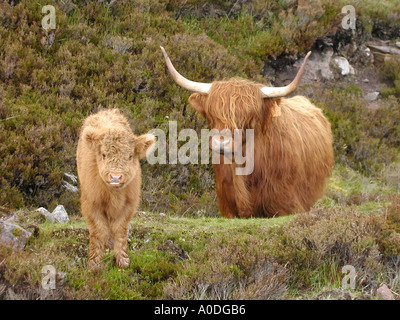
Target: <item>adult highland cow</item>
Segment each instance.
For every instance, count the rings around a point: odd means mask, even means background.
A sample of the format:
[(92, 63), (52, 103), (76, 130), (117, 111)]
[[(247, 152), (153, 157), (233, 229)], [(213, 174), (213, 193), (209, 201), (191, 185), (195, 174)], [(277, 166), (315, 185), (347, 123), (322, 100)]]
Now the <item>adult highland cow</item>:
[(77, 166), (81, 192), (81, 212), (87, 223), (89, 231), (89, 267), (95, 270), (100, 267), (105, 244), (113, 244), (114, 254), (117, 266), (126, 268), (130, 262), (128, 255), (127, 242), (128, 225), (135, 212), (140, 199), (141, 183), (141, 170), (139, 159), (145, 156), (148, 149), (155, 141), (155, 136), (148, 134), (138, 136), (134, 135), (127, 121), (117, 109), (112, 109), (99, 112), (86, 118), (80, 133), (77, 149)]
[[(232, 164), (215, 164), (216, 190), (222, 216), (231, 218), (266, 217), (281, 216), (308, 210), (323, 194), (326, 182), (331, 173), (333, 162), (332, 136), (330, 124), (319, 108), (315, 107), (307, 98), (300, 96), (284, 98), (296, 90), (303, 74), (306, 61), (312, 52), (308, 53), (294, 80), (286, 87), (269, 87), (241, 79), (232, 79), (225, 81), (216, 81), (212, 83), (203, 83), (191, 81), (185, 78), (176, 71), (164, 49), (161, 47), (170, 73), (177, 84), (186, 89), (194, 92), (189, 99), (190, 103), (207, 121), (209, 128), (219, 130), (254, 129), (254, 169), (250, 175), (236, 175), (234, 169), (239, 166), (234, 160), (236, 151), (233, 141), (217, 135), (210, 138), (210, 147), (214, 152), (231, 154)], [(242, 143), (247, 143), (245, 137)]]

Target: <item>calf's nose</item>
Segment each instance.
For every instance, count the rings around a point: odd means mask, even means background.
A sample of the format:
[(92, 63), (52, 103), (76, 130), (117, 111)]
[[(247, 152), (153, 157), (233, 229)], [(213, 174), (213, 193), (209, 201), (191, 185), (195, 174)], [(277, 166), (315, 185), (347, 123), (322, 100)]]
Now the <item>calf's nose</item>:
[(122, 176), (123, 175), (115, 175), (111, 174), (110, 177), (111, 175), (111, 180), (120, 180)]
[(110, 174), (110, 183), (113, 184), (118, 184), (122, 182), (123, 175), (121, 174)]

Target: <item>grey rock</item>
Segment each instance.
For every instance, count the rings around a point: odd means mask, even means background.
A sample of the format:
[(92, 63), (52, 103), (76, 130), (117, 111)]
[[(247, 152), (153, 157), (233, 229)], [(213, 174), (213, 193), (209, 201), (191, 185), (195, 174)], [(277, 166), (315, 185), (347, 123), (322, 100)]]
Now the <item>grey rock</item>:
[(379, 52), (387, 54), (391, 54), (400, 55), (400, 49), (398, 49), (398, 48), (383, 44), (378, 44), (370, 42), (367, 43), (367, 44), (369, 48), (370, 48)]
[(378, 97), (380, 93), (376, 91), (374, 92), (369, 92), (365, 97), (366, 100), (371, 101), (375, 101)]
[(26, 242), (32, 235), (32, 233), (14, 224), (4, 221), (0, 221), (0, 242), (6, 245), (11, 247), (16, 250), (22, 250), (25, 246)]
[(377, 295), (383, 299), (386, 300), (394, 300), (393, 294), (389, 288), (388, 288), (386, 284), (382, 284), (377, 290)]
[(68, 215), (63, 205), (58, 205), (54, 210), (51, 215), (53, 216), (56, 222), (62, 223), (66, 223), (70, 220), (69, 219)]
[(51, 214), (46, 208), (41, 207), (36, 210), (37, 211), (43, 214), (50, 222), (55, 223), (66, 223), (70, 220), (69, 219), (68, 215), (63, 205), (58, 205), (53, 211)]
[(333, 72), (331, 71), (329, 67), (324, 67), (326, 68), (321, 68), (320, 70), (320, 74), (323, 79), (328, 80), (332, 80), (334, 77)]
[[(327, 47), (321, 52), (316, 51), (312, 53), (307, 63), (302, 79), (302, 83), (307, 83), (315, 81), (326, 80), (330, 80), (334, 79), (334, 74), (330, 68), (330, 64), (332, 57), (334, 53), (333, 48)], [(276, 78), (278, 85), (286, 85), (292, 81), (296, 75), (298, 70), (305, 59), (303, 58), (295, 62), (293, 66), (288, 67), (283, 70), (283, 72), (279, 73)]]
[(45, 208), (43, 207), (41, 207), (35, 210), (39, 212), (42, 214), (49, 220), (52, 222), (55, 222), (54, 218), (50, 212)]
[(334, 75), (331, 69), (330, 68), (330, 62), (334, 53), (332, 48), (329, 47), (324, 50), (321, 55), (316, 55), (315, 58), (314, 62), (317, 69), (317, 74), (319, 70), (319, 75), (325, 80), (330, 80), (334, 79)]

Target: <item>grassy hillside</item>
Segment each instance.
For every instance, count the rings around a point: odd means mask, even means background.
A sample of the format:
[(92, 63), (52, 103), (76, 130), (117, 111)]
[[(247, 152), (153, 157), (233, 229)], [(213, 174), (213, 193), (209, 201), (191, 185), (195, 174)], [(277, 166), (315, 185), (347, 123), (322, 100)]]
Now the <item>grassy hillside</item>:
[[(318, 202), (312, 212), (279, 219), (226, 220), (219, 218), (212, 166), (206, 165), (153, 165), (143, 162), (143, 192), (140, 210), (146, 212), (134, 219), (129, 237), (131, 266), (122, 272), (113, 266), (111, 253), (107, 254), (105, 269), (98, 277), (86, 271), (88, 234), (79, 212), (79, 192), (74, 193), (65, 188), (66, 173), (76, 174), (75, 152), (79, 129), (85, 117), (103, 108), (118, 108), (128, 119), (137, 135), (157, 127), (168, 133), (168, 121), (177, 120), (179, 128), (193, 128), (199, 133), (206, 123), (188, 104), (189, 92), (174, 84), (167, 71), (159, 46), (164, 46), (179, 71), (190, 79), (207, 82), (238, 76), (265, 83), (274, 82), (265, 71), (271, 68), (278, 71), (311, 49), (318, 50), (319, 43), (330, 39), (336, 52), (351, 42), (359, 45), (375, 37), (397, 41), (400, 36), (400, 3), (394, 0), (381, 1), (378, 7), (375, 1), (356, 0), (346, 1), (314, 0), (305, 4), (301, 1), (206, 1), (182, 0), (96, 1), (74, 0), (54, 1), (12, 0), (0, 2), (0, 219), (15, 211), (16, 222), (39, 231), (23, 252), (10, 254), (10, 248), (0, 247), (0, 298), (9, 297), (8, 286), (17, 295), (28, 298), (44, 297), (40, 288), (41, 270), (44, 265), (54, 265), (57, 271), (67, 274), (54, 294), (55, 298), (220, 299), (342, 298), (344, 293), (340, 290), (341, 267), (346, 264), (354, 265), (360, 274), (353, 297), (374, 297), (380, 283), (387, 283), (394, 293), (399, 294), (399, 244), (400, 128), (399, 90), (400, 69), (397, 61), (391, 61), (378, 72), (385, 82), (378, 108), (368, 108), (362, 89), (351, 77), (342, 80), (302, 85), (298, 92), (310, 98), (330, 120), (334, 135), (335, 169), (325, 197)], [(40, 206), (52, 209), (58, 204), (64, 204), (72, 221), (67, 225), (49, 224), (34, 209)], [(354, 5), (357, 13), (357, 29), (346, 32), (340, 27), (343, 5)], [(42, 29), (42, 6), (50, 4), (56, 8), (56, 30)], [(375, 68), (367, 63), (357, 62), (359, 68)]]
[[(398, 281), (400, 244), (399, 229), (400, 200), (399, 196), (385, 198), (378, 202), (342, 207), (327, 208), (319, 204), (311, 212), (283, 218), (236, 220), (217, 218), (189, 218), (151, 213), (142, 213), (135, 217), (128, 236), (131, 264), (129, 268), (122, 270), (115, 267), (112, 252), (107, 252), (104, 261), (104, 267), (97, 275), (87, 270), (88, 231), (82, 218), (76, 216), (66, 225), (49, 223), (37, 212), (18, 211), (14, 221), (28, 228), (34, 226), (37, 232), (24, 251), (10, 254), (11, 249), (2, 246), (0, 252), (0, 298), (36, 299), (41, 298), (64, 299), (314, 299), (375, 298), (376, 289), (385, 282), (395, 294), (400, 294), (400, 286)], [(48, 291), (42, 289), (43, 266), (52, 265), (57, 273), (57, 289)], [(357, 273), (355, 290), (344, 290), (342, 286), (343, 273), (341, 268), (346, 265), (352, 265)]]
[[(272, 65), (278, 61), (290, 61), (290, 56), (303, 54), (319, 39), (336, 33), (342, 17), (340, 1), (313, 1), (313, 5), (298, 6), (296, 1), (254, 1), (234, 4), (229, 1), (96, 1), (58, 1), (43, 2), (26, 0), (1, 2), (0, 34), (0, 205), (13, 208), (45, 206), (52, 207), (61, 202), (70, 212), (79, 212), (78, 195), (72, 194), (63, 187), (64, 173), (76, 173), (75, 150), (79, 130), (83, 118), (102, 108), (118, 107), (128, 118), (137, 134), (157, 127), (168, 132), (168, 120), (177, 120), (180, 128), (193, 128), (199, 131), (206, 124), (187, 103), (189, 93), (174, 84), (166, 70), (159, 47), (163, 45), (184, 76), (201, 81), (209, 81), (237, 76), (241, 76), (265, 83), (269, 80), (262, 72), (264, 65)], [(359, 88), (354, 85), (332, 83), (315, 89), (319, 93), (309, 95), (325, 112), (332, 122), (335, 135), (336, 161), (368, 174), (379, 174), (383, 167), (394, 161), (399, 144), (399, 124), (394, 120), (399, 118), (398, 100), (389, 99), (382, 102), (384, 108), (373, 111), (363, 108)], [(206, 215), (218, 216), (213, 189), (212, 169), (208, 166), (157, 165), (151, 166), (144, 164), (145, 175), (143, 209), (183, 214), (205, 210)], [(353, 1), (358, 13), (358, 31), (365, 40), (383, 25), (394, 33), (400, 29), (399, 19), (393, 19), (400, 11), (397, 1), (387, 1), (377, 8), (368, 1)], [(42, 7), (46, 4), (54, 4), (56, 11), (56, 29), (47, 31), (41, 27)], [(379, 156), (372, 160), (371, 154)]]

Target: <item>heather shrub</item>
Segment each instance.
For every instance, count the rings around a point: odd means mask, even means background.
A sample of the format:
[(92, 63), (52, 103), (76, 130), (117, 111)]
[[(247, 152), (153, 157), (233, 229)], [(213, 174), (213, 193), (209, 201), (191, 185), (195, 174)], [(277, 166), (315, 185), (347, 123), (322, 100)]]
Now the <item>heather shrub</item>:
[(297, 215), (287, 224), (283, 225), (279, 230), (274, 230), (268, 256), (273, 256), (276, 262), (282, 264), (287, 263), (286, 267), (292, 274), (292, 285), (291, 290), (299, 290), (306, 287), (340, 286), (342, 277), (341, 268), (346, 265), (352, 265), (356, 270), (357, 274), (356, 289), (369, 294), (375, 291), (381, 282), (393, 284), (393, 289), (398, 286), (396, 273), (399, 269), (397, 260), (399, 240), (398, 225), (398, 198), (391, 198), (392, 202), (386, 208), (390, 214), (384, 215), (380, 209), (377, 213), (365, 214), (361, 213), (356, 207), (338, 207), (327, 210), (323, 208), (315, 208), (310, 213)]
[(354, 84), (342, 83), (332, 83), (324, 89), (314, 87), (314, 94), (318, 99), (312, 98), (313, 102), (323, 109), (331, 124), (334, 137), (334, 144), (335, 158), (336, 162), (345, 164), (367, 175), (379, 176), (383, 168), (398, 160), (398, 151), (400, 144), (400, 128), (397, 120), (400, 116), (396, 99), (390, 99), (383, 101), (380, 109), (372, 109), (368, 108), (368, 104), (363, 100), (362, 90)]
[(383, 93), (386, 96), (393, 94), (392, 95), (400, 96), (400, 63), (399, 59), (392, 58), (385, 60), (385, 61), (384, 65), (381, 71), (383, 75), (384, 75), (390, 79), (393, 83), (393, 87), (391, 88), (386, 88)]
[[(291, 1), (254, 1), (250, 2), (210, 1), (151, 0), (129, 1), (52, 1), (44, 3), (30, 0), (24, 0), (17, 2), (0, 2), (0, 33), (0, 205), (15, 206), (51, 206), (62, 200), (71, 212), (77, 212), (79, 195), (64, 188), (65, 173), (76, 173), (75, 150), (82, 119), (103, 108), (118, 108), (129, 120), (135, 132), (140, 133), (155, 128), (163, 129), (168, 135), (168, 121), (178, 121), (178, 129), (193, 128), (199, 133), (206, 123), (188, 103), (189, 92), (175, 84), (167, 71), (159, 45), (164, 46), (180, 72), (188, 78), (205, 82), (239, 76), (266, 83), (262, 69), (279, 57), (294, 57), (309, 49), (317, 39), (329, 35), (341, 19), (341, 2), (315, 0), (311, 4), (297, 5)], [(330, 119), (334, 133), (336, 161), (368, 175), (380, 174), (383, 167), (389, 167), (396, 160), (399, 143), (399, 132), (397, 100), (393, 98), (384, 99), (379, 110), (364, 109), (359, 88), (353, 85), (341, 85), (324, 90), (316, 88), (313, 96), (316, 104), (321, 107)], [(212, 165), (151, 165), (143, 163), (144, 177), (142, 209), (189, 215), (218, 215)], [(385, 11), (398, 12), (398, 6), (388, 1), (373, 14), (371, 5), (353, 1), (362, 16), (385, 22)], [(47, 31), (41, 27), (41, 7), (50, 3), (56, 7), (56, 29)]]

